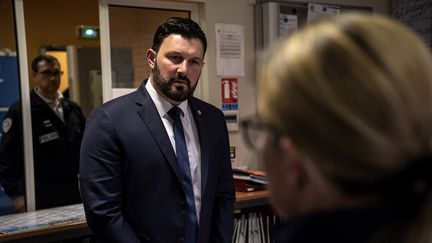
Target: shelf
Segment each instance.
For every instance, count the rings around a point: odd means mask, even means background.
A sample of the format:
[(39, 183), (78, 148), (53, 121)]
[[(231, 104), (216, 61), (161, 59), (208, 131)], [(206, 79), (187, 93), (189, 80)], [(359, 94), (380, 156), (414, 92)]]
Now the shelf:
[(261, 190), (263, 191), (243, 192), (237, 192), (236, 190), (236, 198), (235, 209), (243, 209), (260, 206), (265, 206), (269, 204), (269, 202), (268, 198), (269, 194), (267, 190)]

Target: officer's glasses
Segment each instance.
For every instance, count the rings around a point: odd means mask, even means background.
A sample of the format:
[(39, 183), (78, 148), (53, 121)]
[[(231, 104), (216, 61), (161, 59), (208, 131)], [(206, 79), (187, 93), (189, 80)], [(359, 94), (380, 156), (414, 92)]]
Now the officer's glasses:
[(57, 71), (52, 72), (48, 70), (44, 70), (46, 71), (38, 72), (38, 73), (42, 75), (45, 78), (55, 77), (59, 77), (63, 75), (64, 73), (64, 72), (59, 70)]

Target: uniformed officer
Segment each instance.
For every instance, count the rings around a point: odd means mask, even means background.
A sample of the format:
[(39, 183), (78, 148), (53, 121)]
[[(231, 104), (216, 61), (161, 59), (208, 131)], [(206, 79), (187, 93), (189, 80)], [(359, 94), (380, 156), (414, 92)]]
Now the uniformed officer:
[[(75, 103), (63, 97), (59, 91), (60, 81), (62, 73), (60, 64), (56, 58), (48, 55), (39, 55), (32, 61), (32, 75), (35, 85), (30, 95), (33, 139), (36, 209), (41, 209), (77, 203), (81, 202), (79, 194), (77, 177), (78, 173), (80, 146), (85, 124), (85, 119), (80, 107)], [(24, 194), (25, 190), (22, 134), (22, 117), (21, 104), (19, 100), (10, 107), (2, 123), (2, 130), (3, 134), (0, 146), (0, 180), (7, 194), (13, 199), (17, 212), (25, 211), (24, 202)]]

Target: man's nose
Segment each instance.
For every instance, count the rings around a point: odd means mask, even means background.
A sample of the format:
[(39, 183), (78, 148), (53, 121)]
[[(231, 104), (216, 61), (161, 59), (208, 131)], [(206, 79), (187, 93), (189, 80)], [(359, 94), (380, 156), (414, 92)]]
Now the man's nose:
[(188, 62), (186, 59), (184, 60), (180, 63), (179, 64), (178, 68), (177, 69), (177, 73), (183, 74), (181, 75), (183, 76), (187, 75), (188, 67)]

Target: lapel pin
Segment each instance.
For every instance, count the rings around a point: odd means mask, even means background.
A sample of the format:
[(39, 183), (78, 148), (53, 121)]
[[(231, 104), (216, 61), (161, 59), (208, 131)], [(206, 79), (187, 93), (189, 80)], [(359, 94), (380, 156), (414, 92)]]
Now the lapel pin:
[(203, 114), (201, 112), (201, 110), (197, 110), (198, 115), (199, 115)]

